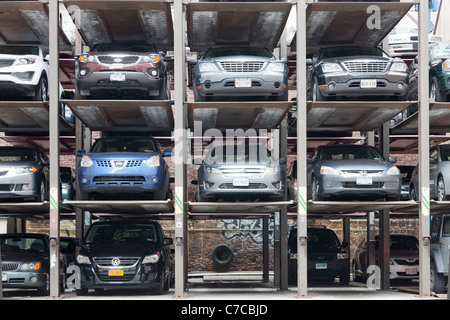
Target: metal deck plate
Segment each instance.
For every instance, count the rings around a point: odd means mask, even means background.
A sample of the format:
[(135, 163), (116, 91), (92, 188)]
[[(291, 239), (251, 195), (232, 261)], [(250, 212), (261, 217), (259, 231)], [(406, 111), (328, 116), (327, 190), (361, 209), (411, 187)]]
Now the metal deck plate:
[(291, 107), (291, 102), (255, 102), (209, 102), (187, 103), (187, 110), (189, 125), (191, 129), (195, 132), (201, 122), (202, 131), (210, 129), (218, 129), (224, 131), (227, 129), (268, 129), (268, 130), (277, 128)]
[[(10, 202), (12, 203), (4, 202), (0, 202), (0, 215), (18, 214), (23, 215), (31, 215), (35, 216), (42, 215), (48, 215), (50, 210), (50, 205), (48, 201), (43, 202)], [(70, 213), (73, 211), (66, 207), (60, 206), (60, 213)]]
[(174, 212), (173, 201), (171, 200), (158, 201), (132, 200), (128, 201), (122, 200), (111, 201), (111, 200), (92, 201), (88, 200), (76, 200), (70, 201), (64, 200), (62, 204), (94, 213), (123, 214), (147, 214), (172, 213)]
[[(430, 102), (429, 117), (429, 123), (430, 133), (445, 133), (449, 131), (450, 123), (450, 103), (446, 102)], [(405, 120), (399, 123), (390, 131), (394, 134), (418, 134), (418, 129), (419, 115), (417, 111)]]
[[(0, 44), (30, 44), (41, 45), (45, 48), (49, 43), (49, 21), (47, 5), (40, 1), (0, 1)], [(70, 46), (71, 43), (60, 27), (60, 44)]]
[[(15, 146), (36, 147), (40, 148), (48, 155), (50, 151), (49, 146), (49, 136), (2, 136), (1, 139)], [(60, 155), (74, 155), (76, 146), (75, 148), (76, 141), (75, 136), (60, 136)]]
[(247, 45), (261, 47), (266, 47), (271, 51), (276, 46), (283, 31), (292, 6), (292, 4), (287, 2), (273, 3), (266, 2), (262, 3), (224, 3), (221, 2), (217, 3), (187, 3), (187, 23), (188, 45), (192, 51), (196, 51), (201, 52), (211, 46), (222, 45)]
[(170, 2), (164, 1), (132, 1), (110, 0), (99, 0), (95, 1), (87, 0), (62, 0), (69, 12), (74, 12), (80, 23), (74, 22), (80, 27), (79, 31), (86, 43), (90, 46), (99, 43), (122, 42), (145, 42), (155, 44), (159, 50), (173, 50), (173, 32)]
[(380, 102), (364, 101), (335, 101), (337, 102), (328, 101), (326, 102), (307, 102), (307, 124), (309, 132), (344, 131), (370, 131), (374, 130), (384, 123), (389, 121), (409, 106), (411, 102), (400, 102), (384, 101)]
[[(393, 135), (391, 134), (389, 138), (390, 140), (390, 153), (395, 154), (418, 154), (418, 135)], [(430, 143), (430, 147), (437, 145), (450, 140), (450, 136), (442, 135), (430, 135), (429, 138)]]
[(273, 213), (279, 211), (284, 208), (293, 203), (292, 201), (275, 201), (273, 202), (188, 202), (188, 212), (196, 214), (199, 213), (211, 215), (227, 213), (234, 214), (249, 215), (269, 213)]
[(393, 211), (402, 212), (402, 210), (409, 210), (413, 208), (417, 207), (417, 202), (413, 201), (313, 201), (309, 200), (307, 204), (308, 214), (316, 214), (331, 215), (351, 213), (366, 212), (371, 212), (383, 210), (388, 210)]
[(82, 122), (93, 131), (143, 131), (162, 134), (171, 132), (174, 127), (174, 122), (171, 101), (142, 100), (63, 100)]
[[(11, 101), (0, 101), (0, 131), (7, 132), (49, 132), (49, 106), (48, 102), (33, 102)], [(70, 131), (74, 129), (61, 117), (60, 117), (60, 127), (61, 131)]]
[[(410, 3), (368, 2), (321, 2), (319, 3), (309, 3), (307, 7), (306, 18), (307, 16), (306, 29), (307, 55), (313, 55), (321, 46), (346, 45), (377, 46), (389, 33), (395, 26), (408, 12), (414, 4)], [(380, 9), (380, 25), (372, 27), (373, 22), (370, 18), (375, 14), (369, 7), (373, 5)], [(294, 52), (296, 48), (296, 42), (295, 37), (290, 46)]]

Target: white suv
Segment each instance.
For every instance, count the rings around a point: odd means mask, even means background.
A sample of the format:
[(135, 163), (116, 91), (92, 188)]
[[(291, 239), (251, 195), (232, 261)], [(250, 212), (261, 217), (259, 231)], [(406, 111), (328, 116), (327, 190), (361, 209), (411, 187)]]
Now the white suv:
[(48, 84), (49, 66), (47, 60), (44, 56), (41, 48), (37, 46), (27, 45), (5, 45), (0, 47), (0, 97), (16, 100), (20, 97), (30, 98), (36, 101), (48, 101)]

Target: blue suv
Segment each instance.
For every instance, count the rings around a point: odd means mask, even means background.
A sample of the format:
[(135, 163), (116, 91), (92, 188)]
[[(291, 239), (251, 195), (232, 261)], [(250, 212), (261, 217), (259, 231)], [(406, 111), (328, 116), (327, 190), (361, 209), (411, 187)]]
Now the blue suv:
[(163, 157), (171, 155), (171, 150), (167, 150), (162, 154), (155, 139), (150, 137), (132, 136), (113, 136), (98, 139), (93, 145), (89, 153), (84, 150), (80, 150), (76, 153), (81, 159), (78, 165), (78, 178), (81, 192), (90, 199), (96, 196), (118, 196), (126, 198), (139, 196), (148, 199), (151, 194), (153, 200), (165, 200), (171, 197), (169, 174), (168, 167)]

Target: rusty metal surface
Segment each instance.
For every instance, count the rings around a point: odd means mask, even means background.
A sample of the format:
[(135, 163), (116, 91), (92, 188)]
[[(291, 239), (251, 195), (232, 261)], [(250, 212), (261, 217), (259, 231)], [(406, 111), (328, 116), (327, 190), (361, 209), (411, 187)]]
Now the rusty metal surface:
[(87, 0), (62, 0), (69, 12), (79, 12), (78, 18), (80, 22), (78, 24), (80, 33), (87, 44), (91, 46), (97, 43), (124, 42), (145, 42), (155, 44), (159, 50), (173, 50), (173, 27), (170, 2), (164, 1), (130, 1), (108, 0), (93, 1)]
[(195, 214), (195, 213), (212, 214), (221, 214), (225, 213), (249, 215), (271, 213), (278, 211), (284, 208), (293, 203), (292, 201), (275, 201), (271, 202), (188, 202), (188, 212)]
[(174, 127), (174, 122), (171, 101), (142, 100), (63, 100), (80, 120), (93, 131), (143, 131), (153, 133), (170, 134)]
[[(15, 146), (36, 147), (40, 148), (47, 154), (50, 152), (49, 147), (49, 136), (2, 136), (1, 139), (6, 142)], [(65, 155), (75, 155), (75, 136), (60, 136), (60, 154)]]
[(174, 213), (173, 200), (155, 201), (135, 200), (131, 201), (119, 200), (104, 200), (100, 201), (94, 200), (85, 201), (79, 200), (64, 200), (62, 204), (70, 207), (77, 208), (94, 213), (123, 214), (145, 214)]
[(192, 130), (201, 124), (203, 131), (210, 129), (226, 130), (227, 129), (242, 129), (246, 130), (251, 128), (256, 130), (261, 129), (276, 129), (289, 110), (292, 104), (289, 102), (269, 102), (261, 101), (253, 102), (209, 102), (187, 103), (188, 124)]
[[(446, 102), (430, 102), (429, 117), (429, 121), (430, 133), (445, 133), (449, 131), (450, 125), (450, 103)], [(418, 134), (418, 111), (409, 117), (405, 120), (397, 124), (392, 130), (393, 134)]]
[[(4, 44), (30, 44), (41, 45), (46, 48), (49, 42), (49, 21), (47, 4), (40, 1), (0, 1), (0, 42)], [(69, 46), (72, 45), (60, 27), (60, 44)]]
[(187, 20), (188, 45), (192, 51), (203, 51), (211, 46), (222, 45), (248, 45), (260, 47), (266, 47), (271, 50), (276, 46), (283, 30), (290, 12), (292, 5), (291, 3), (243, 3), (220, 3), (188, 3), (186, 12)]
[[(390, 138), (390, 152), (393, 154), (418, 154), (418, 135), (390, 135), (389, 140)], [(450, 140), (450, 136), (444, 135), (430, 135), (429, 138), (430, 143), (430, 147), (441, 144), (441, 143), (446, 142)]]

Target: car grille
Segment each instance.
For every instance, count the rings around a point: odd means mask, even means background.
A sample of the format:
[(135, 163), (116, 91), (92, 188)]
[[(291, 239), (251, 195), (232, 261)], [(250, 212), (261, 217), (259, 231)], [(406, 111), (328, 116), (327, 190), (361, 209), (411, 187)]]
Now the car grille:
[(7, 171), (0, 171), (0, 176), (3, 176), (7, 174), (9, 170), (5, 170)]
[(14, 184), (0, 184), (0, 191), (10, 191), (14, 190)]
[(395, 262), (399, 265), (412, 266), (419, 265), (419, 260), (417, 259), (412, 260), (400, 259), (394, 259)]
[(127, 258), (129, 257), (124, 258), (120, 257), (118, 258), (120, 261), (119, 265), (113, 265), (112, 262), (116, 257), (109, 257), (105, 258), (101, 257), (95, 257), (97, 258), (93, 258), (94, 262), (100, 267), (110, 268), (111, 267), (131, 267), (135, 266), (138, 262), (140, 258)]
[[(144, 160), (128, 160), (124, 166), (127, 167), (137, 167), (141, 165), (143, 161)], [(102, 167), (111, 167), (113, 166), (112, 161), (108, 160), (96, 160), (96, 162), (97, 166)]]
[(139, 60), (139, 56), (123, 56), (119, 57), (115, 56), (97, 56), (98, 61), (103, 64), (135, 64)]
[(370, 62), (348, 61), (350, 62), (345, 62), (343, 63), (346, 69), (351, 72), (358, 73), (376, 73), (385, 72), (388, 64), (388, 62), (380, 62), (376, 61)]
[(376, 188), (381, 188), (385, 185), (384, 184), (383, 182), (374, 182), (370, 185), (360, 185), (355, 183), (357, 182), (343, 182), (342, 185), (345, 188), (359, 188), (363, 189)]
[(233, 186), (233, 184), (231, 183), (224, 183), (219, 186), (220, 189), (267, 189), (267, 185), (263, 183), (249, 183), (249, 185), (247, 186)]
[(13, 64), (15, 60), (5, 59), (1, 59), (0, 62), (0, 68), (12, 66), (12, 64)]
[(240, 169), (226, 168), (222, 168), (221, 170), (223, 175), (227, 175), (246, 174), (257, 174), (259, 175), (264, 174), (265, 170), (265, 168), (250, 168)]
[(15, 271), (17, 270), (19, 266), (19, 262), (2, 262), (2, 271)]
[(264, 62), (254, 61), (250, 61), (248, 62), (220, 62), (221, 65), (224, 71), (229, 72), (259, 72), (264, 64)]
[(93, 182), (116, 182), (123, 181), (132, 182), (130, 181), (137, 182), (144, 182), (146, 181), (145, 177), (141, 176), (96, 176), (93, 178)]
[(343, 170), (341, 171), (345, 174), (357, 175), (361, 175), (361, 171), (362, 173), (363, 171), (367, 173), (367, 175), (375, 175), (380, 174), (384, 171), (382, 170)]

